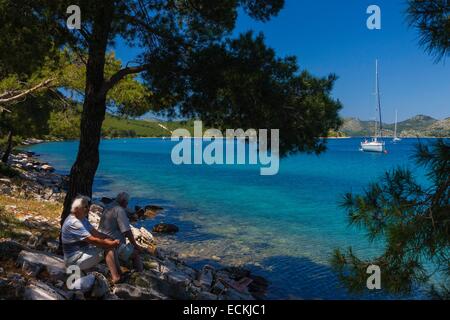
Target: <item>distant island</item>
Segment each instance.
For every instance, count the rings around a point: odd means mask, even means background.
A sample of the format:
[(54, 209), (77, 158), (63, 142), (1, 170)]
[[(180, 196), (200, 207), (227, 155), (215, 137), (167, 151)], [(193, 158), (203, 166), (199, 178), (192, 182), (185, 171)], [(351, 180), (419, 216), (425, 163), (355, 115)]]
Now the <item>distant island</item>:
[[(170, 136), (170, 132), (163, 127), (172, 130), (181, 127), (193, 132), (193, 121), (170, 121), (164, 122), (156, 120), (130, 120), (108, 115), (103, 126), (103, 131), (106, 137), (123, 137), (127, 136), (148, 137), (157, 137)], [(450, 137), (450, 117), (442, 120), (438, 120), (426, 115), (417, 115), (409, 119), (397, 123), (397, 135), (400, 137)], [(373, 133), (374, 121), (365, 121), (352, 117), (350, 118), (343, 118), (343, 124), (339, 130), (330, 132), (328, 136), (337, 138), (344, 137), (371, 136)], [(394, 132), (394, 124), (383, 123), (383, 136), (393, 136)]]
[[(134, 120), (121, 118), (107, 114), (103, 127), (104, 137), (156, 137), (171, 136), (170, 132), (178, 128), (185, 128), (193, 132), (193, 121), (170, 121), (148, 120)], [(426, 115), (417, 115), (409, 119), (397, 123), (397, 135), (400, 137), (450, 137), (450, 117), (442, 120), (438, 120)], [(348, 137), (369, 136), (373, 135), (374, 125), (374, 121), (367, 121), (352, 117), (350, 118), (343, 118), (343, 124), (339, 130), (330, 132), (328, 136), (337, 138), (344, 137)], [(383, 136), (393, 136), (394, 132), (394, 124), (383, 123)]]
[[(417, 115), (409, 119), (397, 123), (397, 135), (400, 137), (450, 137), (450, 117), (442, 120), (438, 120), (426, 115)], [(343, 119), (343, 124), (339, 130), (340, 136), (348, 136), (352, 137), (359, 136), (368, 136), (373, 135), (374, 127), (374, 121), (365, 121), (352, 117)], [(393, 136), (394, 132), (394, 124), (383, 123), (383, 136)]]
[[(118, 116), (107, 113), (102, 126), (102, 135), (103, 139), (120, 138), (149, 137), (170, 137), (172, 131), (179, 128), (183, 128), (188, 130), (193, 136), (194, 120), (181, 121), (181, 120), (166, 121), (158, 119), (132, 119)], [(397, 124), (397, 135), (400, 137), (450, 137), (450, 118), (439, 120), (433, 118), (425, 115), (418, 115)], [(44, 127), (37, 135), (17, 137), (14, 144), (20, 144), (31, 137), (49, 141), (79, 139), (79, 118), (74, 116), (73, 121), (66, 123), (63, 121), (54, 121), (46, 128)], [(342, 138), (368, 136), (373, 135), (374, 121), (365, 121), (353, 117), (349, 118), (343, 118), (343, 124), (338, 131), (329, 131), (328, 138)], [(393, 136), (394, 128), (394, 124), (389, 124), (383, 123), (383, 136)]]

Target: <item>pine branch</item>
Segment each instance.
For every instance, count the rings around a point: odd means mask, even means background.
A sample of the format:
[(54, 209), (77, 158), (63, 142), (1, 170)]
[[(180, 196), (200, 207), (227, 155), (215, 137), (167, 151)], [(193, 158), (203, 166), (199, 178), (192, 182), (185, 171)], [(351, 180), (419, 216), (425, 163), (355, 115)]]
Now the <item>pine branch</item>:
[[(55, 78), (51, 78), (46, 80), (45, 80), (31, 88), (9, 97), (0, 99), (0, 104), (3, 103), (9, 103), (16, 100), (20, 99), (42, 88), (46, 87), (52, 82), (56, 79)], [(0, 107), (2, 111), (3, 110), (10, 112), (10, 111), (2, 107)]]

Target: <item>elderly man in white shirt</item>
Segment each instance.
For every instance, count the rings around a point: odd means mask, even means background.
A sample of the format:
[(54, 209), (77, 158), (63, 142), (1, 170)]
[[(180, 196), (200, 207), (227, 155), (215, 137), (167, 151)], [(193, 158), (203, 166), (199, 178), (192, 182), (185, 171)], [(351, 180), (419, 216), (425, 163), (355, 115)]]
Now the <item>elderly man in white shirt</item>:
[(87, 197), (77, 197), (73, 202), (71, 209), (71, 213), (66, 219), (63, 224), (61, 232), (61, 237), (64, 255), (64, 259), (67, 266), (76, 265), (82, 270), (87, 270), (92, 268), (101, 262), (104, 258), (111, 273), (113, 283), (117, 283), (121, 281), (119, 266), (115, 258), (115, 249), (120, 245), (120, 241), (110, 238), (106, 235), (96, 230), (89, 222), (87, 218), (89, 211), (89, 205), (90, 199)]

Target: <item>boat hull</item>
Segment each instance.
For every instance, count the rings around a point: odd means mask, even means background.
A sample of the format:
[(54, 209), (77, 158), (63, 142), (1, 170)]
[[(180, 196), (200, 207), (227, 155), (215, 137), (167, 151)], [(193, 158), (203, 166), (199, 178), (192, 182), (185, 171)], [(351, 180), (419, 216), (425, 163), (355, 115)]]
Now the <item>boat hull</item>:
[(385, 144), (382, 142), (370, 142), (364, 143), (366, 142), (362, 142), (361, 145), (361, 150), (365, 152), (376, 152), (381, 153), (385, 151)]

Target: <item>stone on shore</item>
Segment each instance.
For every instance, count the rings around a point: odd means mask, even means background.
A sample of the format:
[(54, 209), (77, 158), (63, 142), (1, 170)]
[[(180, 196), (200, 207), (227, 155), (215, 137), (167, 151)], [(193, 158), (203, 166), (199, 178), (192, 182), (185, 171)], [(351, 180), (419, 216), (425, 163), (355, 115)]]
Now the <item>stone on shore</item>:
[(26, 249), (27, 249), (27, 247), (20, 243), (16, 241), (12, 240), (1, 240), (0, 243), (0, 260), (3, 256), (3, 258), (7, 258), (11, 259), (16, 260), (19, 255), (20, 252)]
[(17, 300), (22, 298), (27, 280), (21, 275), (16, 273), (9, 273), (6, 278), (0, 277), (0, 295), (1, 299), (10, 300)]
[(147, 230), (143, 227), (139, 229), (135, 227), (131, 226), (131, 230), (136, 240), (140, 245), (147, 246), (152, 246), (154, 243), (154, 238), (152, 234)]
[(96, 279), (95, 275), (91, 273), (85, 276), (75, 280), (71, 285), (71, 288), (80, 291), (84, 294), (85, 294), (91, 291), (93, 287), (96, 280)]
[(114, 289), (112, 293), (118, 297), (118, 298), (128, 300), (160, 300), (167, 299), (167, 297), (158, 292), (154, 290), (138, 286), (133, 286), (129, 284), (124, 283), (122, 284), (116, 284)]
[(41, 166), (41, 170), (52, 172), (55, 170), (54, 167), (51, 166), (47, 164), (45, 164)]
[(144, 207), (144, 210), (159, 211), (163, 210), (164, 208), (160, 206), (154, 205), (148, 205)]
[(110, 293), (110, 287), (108, 281), (105, 276), (100, 273), (96, 272), (93, 272), (94, 278), (95, 276), (95, 281), (90, 295), (94, 298), (102, 298), (106, 296), (106, 295)]
[(175, 233), (179, 231), (179, 229), (176, 225), (172, 224), (160, 223), (153, 227), (152, 231), (158, 233)]
[(198, 281), (199, 285), (205, 288), (210, 288), (212, 284), (213, 280), (213, 274), (214, 268), (208, 265), (204, 266), (199, 274)]
[(17, 265), (22, 267), (22, 270), (31, 276), (36, 277), (41, 271), (45, 270), (53, 280), (54, 279), (65, 280), (66, 276), (66, 269), (65, 264), (62, 258), (53, 254), (43, 252), (22, 250), (19, 254), (17, 261)]
[(196, 300), (218, 300), (218, 296), (212, 293), (206, 291), (202, 291), (196, 296)]
[(55, 288), (41, 281), (37, 280), (33, 280), (25, 287), (24, 294), (24, 300), (66, 300), (66, 298)]

